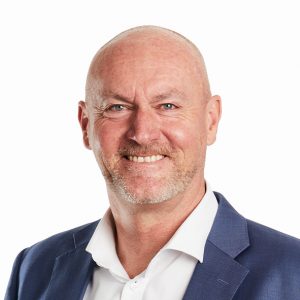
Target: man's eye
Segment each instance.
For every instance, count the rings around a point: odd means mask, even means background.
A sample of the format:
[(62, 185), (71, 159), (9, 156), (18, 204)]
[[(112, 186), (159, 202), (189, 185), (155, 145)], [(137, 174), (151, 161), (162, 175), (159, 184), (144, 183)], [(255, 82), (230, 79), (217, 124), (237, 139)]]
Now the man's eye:
[(171, 110), (175, 108), (176, 108), (174, 104), (170, 103), (164, 103), (166, 104), (162, 104), (162, 108), (165, 110)]
[(124, 105), (120, 104), (114, 104), (116, 105), (112, 105), (107, 109), (110, 111), (123, 111), (126, 107)]

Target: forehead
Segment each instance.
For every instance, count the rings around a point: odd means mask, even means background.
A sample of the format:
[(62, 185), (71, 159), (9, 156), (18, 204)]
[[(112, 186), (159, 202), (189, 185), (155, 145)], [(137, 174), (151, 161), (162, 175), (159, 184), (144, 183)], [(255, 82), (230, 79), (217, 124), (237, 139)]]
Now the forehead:
[(149, 89), (156, 89), (193, 88), (195, 83), (199, 88), (199, 81), (201, 65), (197, 51), (190, 45), (178, 38), (164, 35), (146, 34), (139, 34), (113, 42), (98, 53), (92, 63), (90, 71), (90, 75), (104, 93), (106, 89), (130, 89), (134, 89), (134, 85), (144, 86)]

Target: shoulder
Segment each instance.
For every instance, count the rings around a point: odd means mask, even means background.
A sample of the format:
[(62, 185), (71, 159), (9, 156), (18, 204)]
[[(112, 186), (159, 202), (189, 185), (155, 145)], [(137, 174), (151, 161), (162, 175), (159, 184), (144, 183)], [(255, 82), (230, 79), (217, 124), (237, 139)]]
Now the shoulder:
[(265, 299), (269, 299), (270, 292), (275, 294), (274, 299), (295, 299), (294, 297), (300, 293), (300, 240), (296, 238), (283, 233), (258, 223), (246, 219), (250, 243), (249, 247), (236, 258), (238, 262), (249, 269), (249, 273), (246, 280), (241, 288), (240, 292), (246, 294), (252, 299), (256, 299), (257, 295), (265, 295)]
[(279, 265), (281, 261), (285, 263), (291, 260), (300, 268), (300, 241), (299, 239), (266, 226), (247, 219), (247, 223), (250, 243), (252, 250), (254, 250), (258, 253), (267, 253), (265, 259), (269, 260), (275, 257), (281, 258), (277, 260)]
[(215, 192), (219, 205), (216, 224), (214, 230), (223, 233), (218, 235), (216, 233), (212, 236), (225, 250), (235, 248), (240, 249), (239, 251), (229, 252), (234, 257), (237, 262), (249, 270), (247, 277), (236, 295), (236, 299), (270, 299), (270, 297), (276, 299), (295, 299), (295, 296), (300, 294), (300, 287), (299, 283), (300, 277), (300, 240), (296, 238), (245, 218), (238, 213), (221, 194)]
[[(29, 294), (35, 290), (36, 295), (43, 293), (49, 283), (56, 258), (62, 255), (80, 248), (85, 248), (95, 229), (99, 221), (97, 221), (56, 234), (29, 247), (20, 252), (15, 260), (13, 268), (6, 293), (6, 299), (16, 299), (19, 292), (17, 291), (27, 291)], [(34, 299), (30, 295), (29, 298)]]
[(247, 283), (245, 283), (245, 288), (247, 287), (255, 286), (258, 291), (265, 291), (267, 286), (269, 290), (274, 290), (279, 289), (286, 299), (290, 299), (291, 295), (296, 295), (300, 293), (300, 288), (299, 284), (300, 276), (300, 240), (291, 236), (250, 220), (246, 219), (250, 244), (248, 248), (237, 257), (237, 261), (246, 267), (250, 270)]
[[(248, 247), (244, 247), (244, 251), (239, 251), (238, 260), (244, 261), (250, 265), (254, 264), (258, 266), (266, 267), (269, 265), (273, 267), (288, 270), (290, 264), (293, 271), (296, 267), (300, 271), (300, 240), (296, 238), (245, 218), (236, 211), (225, 198), (222, 194), (215, 192), (219, 205), (218, 213), (215, 222), (218, 223), (215, 230), (222, 233), (221, 239), (223, 244), (229, 241), (232, 243), (240, 243), (241, 239), (247, 240)], [(229, 235), (235, 235), (234, 239)]]
[(61, 255), (80, 247), (84, 248), (87, 244), (93, 233), (99, 221), (97, 221), (87, 224), (56, 234), (37, 243), (23, 250), (18, 256), (15, 262), (14, 268), (18, 268), (21, 275), (25, 274), (31, 270), (40, 270), (42, 267), (44, 271), (52, 267), (54, 263), (55, 259)]
[[(95, 229), (99, 221), (94, 222), (90, 223), (71, 229), (58, 233), (43, 240), (31, 246), (23, 251), (23, 258), (25, 257), (32, 256), (36, 257), (48, 255), (53, 256), (58, 256), (75, 248), (78, 246), (83, 246), (87, 244)], [(76, 235), (81, 235), (77, 241), (76, 240)]]
[(249, 233), (254, 238), (259, 238), (263, 236), (263, 237), (267, 238), (269, 242), (275, 241), (280, 244), (285, 245), (286, 243), (296, 245), (300, 245), (300, 239), (297, 238), (284, 233), (259, 223), (253, 221), (248, 219), (246, 219), (247, 221)]
[(276, 253), (276, 249), (281, 252), (282, 250), (289, 249), (299, 255), (300, 245), (300, 239), (293, 237), (289, 235), (276, 230), (248, 219), (243, 216), (236, 211), (225, 198), (222, 194), (215, 192), (214, 193), (219, 203), (219, 207), (218, 211), (222, 217), (221, 216), (222, 221), (221, 225), (224, 226), (229, 223), (235, 227), (242, 227), (247, 233), (251, 247), (257, 246), (258, 247), (266, 248), (266, 249), (271, 247)]

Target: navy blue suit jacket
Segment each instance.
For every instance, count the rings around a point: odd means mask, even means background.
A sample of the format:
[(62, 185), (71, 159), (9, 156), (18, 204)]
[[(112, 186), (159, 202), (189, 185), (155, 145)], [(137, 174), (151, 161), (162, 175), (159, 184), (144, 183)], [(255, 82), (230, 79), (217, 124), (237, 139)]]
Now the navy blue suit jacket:
[[(184, 298), (186, 300), (288, 300), (295, 300), (300, 299), (300, 240), (245, 219), (234, 210), (221, 194), (215, 193), (219, 203), (218, 211), (206, 244), (203, 263), (198, 262), (188, 286)], [(99, 221), (53, 236), (22, 251), (16, 259), (6, 293), (5, 300), (75, 300), (83, 298), (86, 288), (91, 278), (95, 264), (90, 255), (85, 249)]]

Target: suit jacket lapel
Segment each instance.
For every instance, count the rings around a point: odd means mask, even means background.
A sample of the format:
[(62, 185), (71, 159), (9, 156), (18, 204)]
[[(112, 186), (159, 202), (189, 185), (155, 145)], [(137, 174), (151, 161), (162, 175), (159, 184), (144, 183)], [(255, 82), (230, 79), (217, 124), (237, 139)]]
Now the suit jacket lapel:
[(68, 299), (77, 300), (82, 299), (88, 283), (93, 273), (94, 263), (89, 254), (85, 253), (85, 249), (81, 249), (68, 253), (67, 253), (57, 258), (56, 261), (47, 293), (45, 299), (68, 300)]
[(207, 254), (204, 259), (203, 263), (198, 262), (184, 297), (183, 300), (228, 300), (232, 299), (238, 288), (245, 278), (248, 273), (248, 269), (241, 265), (212, 244), (209, 240), (206, 245), (206, 250)]
[(221, 194), (215, 193), (219, 204), (219, 208), (206, 244), (203, 263), (198, 262), (196, 266), (190, 282), (186, 291), (184, 298), (186, 300), (228, 300), (232, 299), (237, 290), (247, 275), (249, 270), (236, 261), (235, 257), (249, 247), (249, 240), (246, 220), (235, 211)]
[(90, 254), (85, 251), (86, 246), (94, 231), (97, 223), (94, 223), (73, 235), (74, 243), (74, 247), (63, 254), (57, 257), (54, 266), (50, 283), (45, 295), (44, 300), (66, 300), (70, 299), (75, 300), (79, 300), (83, 298), (87, 286), (92, 276), (95, 264)]

